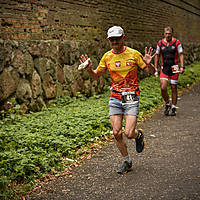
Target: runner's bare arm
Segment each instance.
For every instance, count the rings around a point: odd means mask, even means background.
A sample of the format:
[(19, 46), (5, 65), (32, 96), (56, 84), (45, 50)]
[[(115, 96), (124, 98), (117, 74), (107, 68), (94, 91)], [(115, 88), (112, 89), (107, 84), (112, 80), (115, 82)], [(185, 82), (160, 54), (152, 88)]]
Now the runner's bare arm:
[(147, 65), (146, 66), (144, 69), (145, 71), (153, 75), (155, 74), (155, 68), (153, 64), (151, 63)]
[(98, 69), (94, 70), (92, 68), (92, 63), (90, 59), (88, 60), (88, 56), (86, 55), (82, 55), (80, 61), (82, 63), (84, 63), (87, 59), (88, 61), (88, 64), (85, 68), (85, 70), (89, 71), (88, 72), (93, 78), (97, 79), (104, 73), (97, 70)]
[(179, 54), (180, 66), (180, 73), (184, 73), (184, 57), (183, 53), (181, 53)]
[(97, 70), (98, 69), (94, 70), (92, 68), (92, 67), (87, 67), (86, 69), (91, 76), (96, 79), (97, 79), (101, 78), (99, 77), (104, 73)]
[(155, 75), (157, 78), (158, 74), (158, 67), (160, 56), (161, 55), (157, 54), (156, 53), (154, 61), (155, 69)]
[(158, 67), (160, 56), (161, 55), (157, 54), (156, 53), (154, 61), (155, 69), (158, 73)]

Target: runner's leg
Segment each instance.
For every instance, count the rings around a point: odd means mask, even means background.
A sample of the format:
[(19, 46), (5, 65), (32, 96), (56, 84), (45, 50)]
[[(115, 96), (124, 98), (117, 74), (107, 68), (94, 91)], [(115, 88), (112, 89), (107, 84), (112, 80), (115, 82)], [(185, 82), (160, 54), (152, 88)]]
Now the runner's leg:
[(176, 116), (176, 111), (177, 97), (178, 96), (177, 89), (178, 75), (179, 74), (175, 74), (175, 75), (171, 77), (171, 82), (172, 96), (172, 109), (171, 116)]
[(177, 90), (177, 86), (179, 74), (177, 73), (175, 74), (174, 75), (170, 77), (171, 81), (171, 85), (172, 95), (172, 105), (174, 105), (174, 107), (177, 103), (177, 97), (178, 95)]
[(138, 132), (135, 128), (136, 128), (137, 121), (137, 117), (132, 115), (125, 115), (125, 122), (126, 120), (125, 129), (125, 135), (126, 135), (128, 139), (132, 139), (134, 138), (135, 140), (136, 136), (137, 138)]
[(120, 152), (123, 157), (127, 157), (128, 155), (127, 146), (123, 138), (122, 131), (122, 127), (123, 115), (121, 114), (117, 115), (111, 115), (110, 118), (111, 123), (113, 130), (113, 134), (115, 138), (116, 144)]
[(126, 115), (126, 120), (125, 131), (125, 135), (126, 135), (128, 139), (132, 139), (134, 138), (136, 142), (136, 150), (139, 154), (140, 153), (143, 151), (145, 145), (144, 136), (144, 131), (141, 129), (137, 130), (136, 128), (137, 120), (137, 116), (131, 115)]
[(172, 105), (176, 105), (177, 103), (177, 84), (171, 84), (172, 94)]
[(169, 97), (167, 89), (168, 81), (169, 80), (164, 79), (160, 79), (161, 94), (166, 104), (170, 103), (169, 102)]

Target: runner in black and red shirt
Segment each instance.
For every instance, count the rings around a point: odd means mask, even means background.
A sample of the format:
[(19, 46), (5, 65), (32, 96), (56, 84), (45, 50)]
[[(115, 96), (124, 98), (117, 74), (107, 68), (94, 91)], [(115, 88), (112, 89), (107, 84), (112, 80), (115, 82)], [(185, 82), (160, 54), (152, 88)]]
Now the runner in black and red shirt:
[[(172, 110), (171, 115), (174, 116), (176, 115), (177, 93), (177, 85), (179, 73), (183, 73), (185, 68), (184, 67), (184, 61), (183, 50), (181, 44), (179, 40), (173, 37), (173, 29), (170, 27), (166, 27), (164, 30), (164, 34), (165, 38), (159, 41), (157, 45), (155, 60), (155, 68), (156, 70), (155, 75), (158, 76), (158, 65), (160, 57), (161, 57), (161, 66), (160, 75), (161, 93), (164, 100), (166, 104), (164, 114), (169, 116), (169, 112), (172, 107)], [(168, 81), (170, 80), (171, 84), (172, 94), (172, 106), (169, 101), (169, 97), (167, 89)], [(180, 59), (180, 66), (177, 71), (172, 70), (177, 67)]]

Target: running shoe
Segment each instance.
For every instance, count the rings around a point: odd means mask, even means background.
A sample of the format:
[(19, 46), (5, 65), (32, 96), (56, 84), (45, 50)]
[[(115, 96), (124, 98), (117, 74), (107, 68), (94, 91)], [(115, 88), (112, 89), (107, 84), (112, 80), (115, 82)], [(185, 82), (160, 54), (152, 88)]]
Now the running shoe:
[(124, 174), (132, 170), (132, 161), (128, 162), (129, 161), (124, 161), (123, 165), (121, 165), (123, 166), (119, 168), (115, 171), (119, 174)]
[(166, 104), (164, 113), (167, 117), (169, 114), (169, 112), (171, 108), (171, 105), (170, 104)]
[(171, 116), (176, 116), (176, 107), (173, 107), (172, 109)]
[(136, 144), (136, 151), (139, 153), (141, 153), (143, 150), (145, 146), (144, 135), (144, 131), (142, 129), (138, 129), (138, 135), (136, 139), (135, 138)]

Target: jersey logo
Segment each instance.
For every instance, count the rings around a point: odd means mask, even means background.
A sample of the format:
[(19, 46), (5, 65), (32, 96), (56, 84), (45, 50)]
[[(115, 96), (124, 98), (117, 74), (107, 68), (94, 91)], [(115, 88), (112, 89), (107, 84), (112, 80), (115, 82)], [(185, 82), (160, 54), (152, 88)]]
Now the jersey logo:
[(126, 62), (126, 66), (132, 66), (132, 62)]
[(163, 50), (166, 48), (163, 46), (160, 48)]
[(175, 46), (172, 46), (171, 49), (175, 49)]
[(121, 64), (120, 61), (116, 61), (118, 62), (115, 62), (115, 66), (118, 67), (120, 67)]

